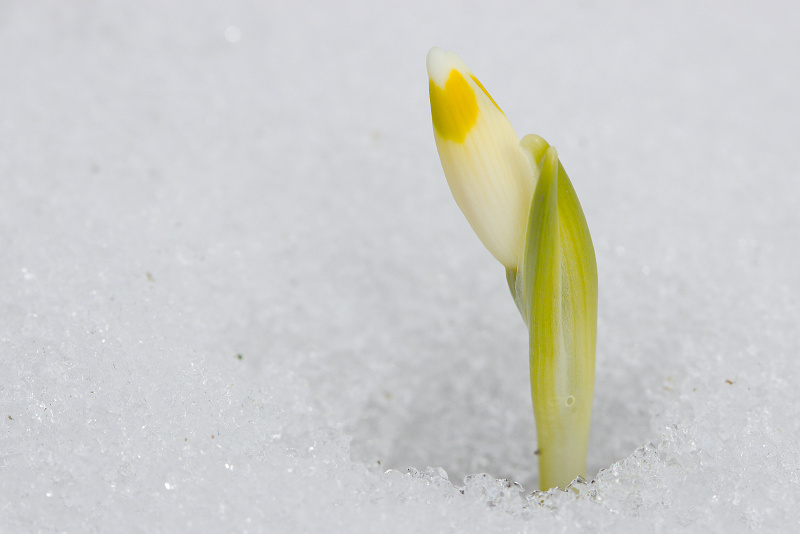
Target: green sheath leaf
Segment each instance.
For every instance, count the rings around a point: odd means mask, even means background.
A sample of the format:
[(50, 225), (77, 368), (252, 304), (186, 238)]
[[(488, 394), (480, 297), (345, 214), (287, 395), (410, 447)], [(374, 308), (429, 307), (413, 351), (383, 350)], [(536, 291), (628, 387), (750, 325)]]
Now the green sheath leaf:
[(591, 414), (594, 380), (597, 302), (597, 279), (595, 255), (585, 218), (572, 185), (558, 159), (557, 152), (538, 136), (526, 136), (522, 143), (539, 166), (539, 177), (531, 206), (524, 253), (518, 272), (508, 272), (509, 285), (529, 328), (531, 380), (532, 394), (539, 446), (540, 484), (543, 490), (557, 486), (564, 488), (577, 476), (585, 476), (585, 461)]

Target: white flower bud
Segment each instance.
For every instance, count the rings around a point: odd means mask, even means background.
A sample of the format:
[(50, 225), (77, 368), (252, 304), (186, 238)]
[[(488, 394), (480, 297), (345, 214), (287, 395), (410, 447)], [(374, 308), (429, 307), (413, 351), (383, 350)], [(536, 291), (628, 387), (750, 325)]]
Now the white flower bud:
[(435, 141), (446, 178), (457, 204), (486, 248), (507, 268), (516, 268), (522, 254), (529, 211), (538, 172), (521, 146), (519, 139), (505, 115), (475, 76), (455, 53), (432, 48), (427, 56), (431, 108)]

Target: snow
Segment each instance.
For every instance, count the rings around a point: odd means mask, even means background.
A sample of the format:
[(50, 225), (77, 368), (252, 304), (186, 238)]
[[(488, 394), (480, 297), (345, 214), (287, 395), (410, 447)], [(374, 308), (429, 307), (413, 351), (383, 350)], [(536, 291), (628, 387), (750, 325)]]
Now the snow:
[[(0, 3), (0, 444), (0, 531), (17, 532), (332, 532), (793, 531), (800, 526), (800, 404), (798, 350), (800, 216), (797, 211), (800, 76), (798, 8), (785, 4), (506, 3), (414, 2), (13, 2)], [(424, 54), (433, 45), (458, 52), (500, 104), (519, 134), (537, 133), (556, 146), (584, 207), (597, 251), (600, 295), (596, 384), (588, 479), (570, 492), (539, 493), (524, 329), (507, 289), (503, 269), (481, 246), (451, 198), (432, 142)]]

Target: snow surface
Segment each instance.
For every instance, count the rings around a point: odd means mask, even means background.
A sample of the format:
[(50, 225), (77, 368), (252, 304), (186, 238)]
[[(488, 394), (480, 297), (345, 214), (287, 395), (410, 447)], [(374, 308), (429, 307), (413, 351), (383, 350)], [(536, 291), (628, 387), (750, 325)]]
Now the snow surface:
[[(800, 365), (798, 361), (800, 74), (800, 11), (791, 3), (566, 3), (360, 2), (73, 2), (4, 0), (0, 10), (0, 532), (331, 532), (796, 531), (800, 526)], [(539, 133), (557, 148), (584, 206), (597, 251), (600, 295), (596, 389), (587, 481), (572, 492), (538, 493), (525, 331), (506, 287), (503, 269), (482, 247), (450, 196), (432, 140), (424, 56), (433, 45), (459, 52), (522, 133)]]

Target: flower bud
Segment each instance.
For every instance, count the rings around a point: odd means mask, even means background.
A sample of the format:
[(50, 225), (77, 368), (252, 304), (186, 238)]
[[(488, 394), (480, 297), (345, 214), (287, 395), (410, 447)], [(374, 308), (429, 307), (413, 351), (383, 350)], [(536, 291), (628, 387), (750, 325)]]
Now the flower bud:
[(435, 140), (446, 179), (457, 204), (486, 248), (507, 268), (516, 268), (522, 254), (529, 210), (538, 171), (531, 163), (510, 123), (500, 108), (460, 58), (454, 52), (445, 52), (435, 47), (428, 52), (427, 63), (432, 119)]

